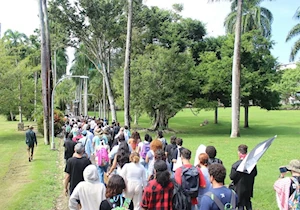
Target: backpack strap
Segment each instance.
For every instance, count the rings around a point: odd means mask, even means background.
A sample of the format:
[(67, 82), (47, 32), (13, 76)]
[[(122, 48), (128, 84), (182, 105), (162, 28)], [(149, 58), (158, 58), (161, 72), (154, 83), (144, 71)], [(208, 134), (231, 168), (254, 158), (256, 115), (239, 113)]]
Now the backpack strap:
[(231, 205), (232, 209), (235, 209), (236, 207), (236, 194), (234, 190), (231, 190), (232, 194), (231, 195)]
[(126, 207), (124, 208), (129, 209), (130, 203), (131, 203), (131, 199), (125, 198), (125, 200), (122, 206), (122, 207)]
[(205, 195), (209, 196), (215, 203), (218, 207), (220, 210), (224, 210), (225, 208), (224, 204), (221, 202), (219, 198), (215, 196), (212, 192), (208, 192), (203, 195)]

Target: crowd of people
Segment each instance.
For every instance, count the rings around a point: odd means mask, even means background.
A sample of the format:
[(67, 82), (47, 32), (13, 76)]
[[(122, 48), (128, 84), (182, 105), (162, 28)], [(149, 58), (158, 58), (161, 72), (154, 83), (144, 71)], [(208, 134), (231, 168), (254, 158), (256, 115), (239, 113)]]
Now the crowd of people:
[[(242, 144), (237, 147), (238, 160), (232, 166), (229, 176), (232, 181), (229, 187), (225, 187), (226, 170), (221, 160), (216, 158), (217, 152), (216, 147), (200, 145), (197, 151), (194, 166), (190, 162), (192, 155), (191, 151), (184, 147), (183, 139), (175, 136), (171, 136), (169, 144), (165, 138), (162, 131), (158, 131), (154, 139), (148, 133), (142, 138), (137, 131), (131, 132), (127, 126), (121, 127), (118, 122), (113, 122), (110, 126), (106, 120), (82, 117), (81, 119), (67, 118), (64, 128), (65, 133), (64, 137), (65, 157), (66, 162), (64, 186), (66, 195), (69, 196), (69, 209), (99, 209), (103, 210), (110, 209), (155, 209), (166, 210), (187, 209), (194, 210), (243, 209), (252, 210), (251, 200), (254, 182), (257, 171), (255, 166), (250, 174), (237, 171), (238, 167), (246, 156), (248, 147)], [(277, 195), (278, 205), (283, 207), (279, 209), (289, 210), (288, 199), (299, 190), (300, 160), (291, 163), (287, 170), (292, 170), (292, 178), (285, 178), (276, 182), (274, 186)], [(283, 178), (286, 172), (279, 177)], [(291, 186), (285, 188), (282, 186)]]

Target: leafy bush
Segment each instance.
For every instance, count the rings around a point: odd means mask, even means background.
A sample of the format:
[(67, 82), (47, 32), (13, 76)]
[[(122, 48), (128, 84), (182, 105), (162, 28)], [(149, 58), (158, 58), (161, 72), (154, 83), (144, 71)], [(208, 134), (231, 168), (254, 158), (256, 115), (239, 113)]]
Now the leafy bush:
[[(63, 113), (59, 110), (54, 110), (54, 137), (62, 132), (62, 128), (64, 124), (63, 117), (64, 119), (64, 117)], [(37, 123), (38, 127), (38, 131), (43, 135), (44, 135), (44, 117), (42, 114), (38, 119)], [(51, 133), (51, 130), (50, 131)]]

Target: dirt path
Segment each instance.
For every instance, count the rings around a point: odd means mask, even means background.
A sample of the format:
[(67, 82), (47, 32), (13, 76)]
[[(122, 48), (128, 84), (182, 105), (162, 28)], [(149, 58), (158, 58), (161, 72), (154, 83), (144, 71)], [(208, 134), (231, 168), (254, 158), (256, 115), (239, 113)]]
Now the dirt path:
[(10, 163), (7, 171), (3, 177), (1, 179), (0, 185), (0, 189), (6, 189), (0, 191), (0, 199), (1, 209), (5, 209), (11, 202), (12, 199), (16, 196), (18, 196), (18, 194), (22, 188), (24, 184), (30, 183), (31, 181), (28, 177), (30, 165), (27, 161), (28, 161), (27, 156), (26, 149), (23, 144), (21, 145), (20, 143), (20, 146), (18, 150), (14, 152), (13, 157), (10, 161)]
[[(59, 168), (61, 172), (61, 176), (58, 177), (61, 184), (64, 186), (64, 170), (65, 166), (64, 155), (63, 138), (62, 140), (61, 138), (57, 146), (58, 151), (57, 155), (58, 154), (57, 160), (59, 163)], [(64, 193), (64, 191), (63, 189), (61, 193), (57, 198), (55, 203), (55, 207), (51, 210), (68, 210), (68, 198), (70, 197), (66, 197)], [(64, 188), (65, 187), (61, 188), (64, 189)]]

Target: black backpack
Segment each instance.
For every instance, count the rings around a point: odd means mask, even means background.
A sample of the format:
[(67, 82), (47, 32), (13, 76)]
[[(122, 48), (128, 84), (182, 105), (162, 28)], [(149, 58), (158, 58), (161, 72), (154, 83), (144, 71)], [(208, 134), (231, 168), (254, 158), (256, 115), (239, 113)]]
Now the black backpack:
[(173, 196), (172, 200), (173, 210), (191, 210), (191, 199), (187, 192), (183, 189), (181, 185), (177, 184), (174, 180), (172, 181), (174, 185)]
[(231, 195), (231, 201), (230, 203), (226, 203), (225, 206), (220, 200), (220, 199), (211, 192), (208, 192), (204, 194), (208, 196), (215, 202), (215, 203), (218, 207), (221, 210), (235, 210), (237, 206), (236, 205), (236, 193), (232, 190), (231, 189), (232, 194)]
[(191, 198), (194, 198), (198, 196), (199, 186), (199, 173), (198, 169), (194, 166), (193, 166), (190, 168), (189, 168), (183, 166), (181, 167), (182, 171), (182, 174), (181, 172), (182, 178), (182, 186), (185, 191), (189, 194)]

